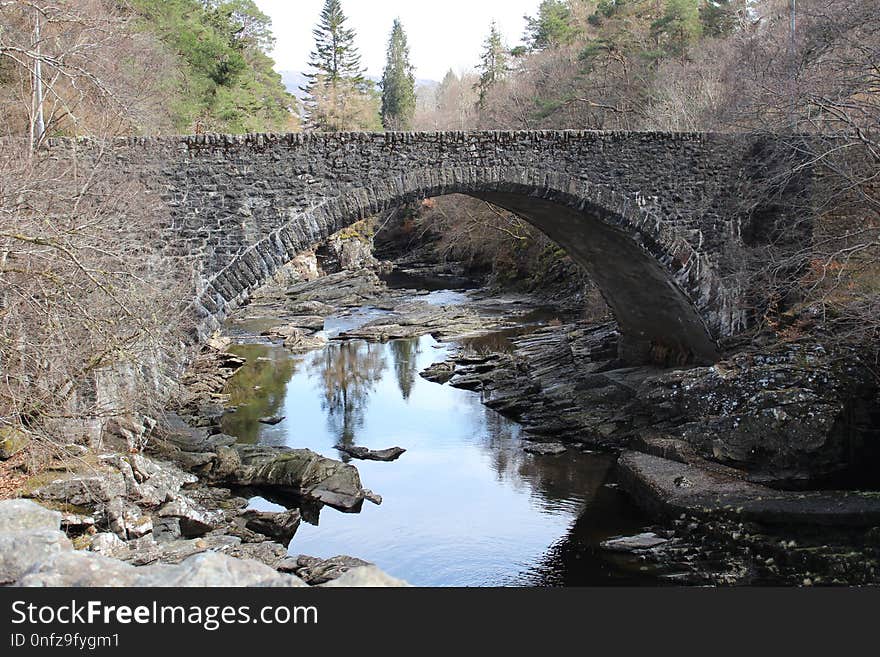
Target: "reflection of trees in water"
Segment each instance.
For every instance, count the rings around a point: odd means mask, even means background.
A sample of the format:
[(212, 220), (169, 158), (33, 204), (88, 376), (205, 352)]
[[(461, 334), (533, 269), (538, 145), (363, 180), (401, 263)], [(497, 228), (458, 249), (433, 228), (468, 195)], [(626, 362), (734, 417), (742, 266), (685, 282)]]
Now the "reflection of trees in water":
[(313, 355), (308, 365), (311, 374), (317, 378), (322, 388), (322, 407), (327, 413), (328, 428), (340, 443), (350, 446), (355, 444), (356, 431), (363, 425), (364, 414), (370, 395), (386, 368), (386, 363), (382, 354), (383, 346), (360, 341), (347, 341), (331, 344)]
[(483, 446), (490, 459), (491, 465), (499, 480), (509, 482), (518, 488), (527, 487), (543, 506), (549, 509), (561, 506), (570, 508), (573, 496), (588, 502), (606, 480), (613, 460), (610, 456), (571, 453), (560, 456), (537, 457), (524, 452), (517, 424), (482, 404), (477, 395), (468, 395), (474, 426), (485, 426)]
[(394, 340), (389, 343), (389, 348), (393, 358), (396, 377), (399, 389), (404, 400), (408, 399), (412, 391), (416, 377), (417, 357), (421, 351), (418, 337), (411, 339), (402, 339)]
[(246, 358), (247, 362), (228, 381), (224, 389), (225, 394), (229, 395), (229, 404), (238, 407), (235, 412), (224, 415), (221, 421), (221, 427), (224, 433), (235, 436), (242, 442), (256, 443), (261, 426), (258, 422), (259, 418), (278, 414), (285, 398), (287, 384), (292, 377), (298, 362), (290, 358), (289, 353), (281, 348), (257, 344), (233, 345), (229, 350)]

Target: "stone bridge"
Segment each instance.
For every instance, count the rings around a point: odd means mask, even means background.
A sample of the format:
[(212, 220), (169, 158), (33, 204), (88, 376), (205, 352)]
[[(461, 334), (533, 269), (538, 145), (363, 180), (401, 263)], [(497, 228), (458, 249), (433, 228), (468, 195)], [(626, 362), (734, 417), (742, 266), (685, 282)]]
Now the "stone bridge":
[[(679, 362), (708, 362), (716, 358), (718, 340), (735, 334), (749, 323), (738, 275), (743, 256), (761, 229), (753, 225), (756, 217), (780, 225), (798, 223), (784, 214), (785, 202), (746, 214), (736, 200), (766, 173), (767, 140), (744, 134), (541, 131), (533, 132), (465, 132), (212, 135), (121, 139), (103, 151), (114, 167), (138, 176), (161, 194), (170, 211), (163, 227), (162, 247), (198, 255), (200, 286), (196, 307), (203, 337), (252, 291), (297, 254), (357, 220), (421, 198), (461, 192), (515, 212), (557, 242), (596, 282), (620, 324), (622, 358), (637, 362), (657, 353), (672, 353)], [(49, 150), (75, 146), (83, 153), (90, 141), (51, 140)], [(809, 228), (798, 227), (806, 239)]]

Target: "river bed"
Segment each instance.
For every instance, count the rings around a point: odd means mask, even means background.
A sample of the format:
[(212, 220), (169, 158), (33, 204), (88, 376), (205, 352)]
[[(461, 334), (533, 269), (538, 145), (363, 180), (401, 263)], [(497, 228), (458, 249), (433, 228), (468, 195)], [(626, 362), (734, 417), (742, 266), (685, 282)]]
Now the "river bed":
[[(333, 447), (340, 443), (378, 449), (399, 446), (408, 450), (394, 462), (355, 461), (365, 486), (383, 497), (381, 506), (367, 504), (359, 514), (345, 514), (324, 508), (317, 525), (302, 525), (290, 545), (290, 553), (330, 557), (341, 553), (361, 557), (418, 586), (453, 586), (657, 584), (656, 576), (634, 557), (604, 552), (598, 542), (613, 536), (641, 531), (647, 521), (611, 481), (612, 456), (570, 449), (556, 456), (526, 454), (519, 425), (482, 405), (479, 394), (424, 380), (418, 373), (432, 363), (444, 359), (454, 345), (439, 343), (429, 335), (377, 344), (360, 340), (333, 340), (324, 348), (296, 355), (281, 346), (242, 332), (231, 350), (246, 357), (249, 363), (229, 381), (230, 404), (238, 409), (224, 416), (223, 430), (245, 442), (308, 448), (330, 457), (349, 461), (349, 456)], [(325, 331), (332, 337), (382, 313), (381, 309), (367, 307), (325, 320)], [(461, 292), (435, 290), (430, 293), (442, 303), (461, 301)], [(250, 505), (265, 511), (279, 508), (262, 498), (253, 498)], [(285, 416), (274, 427), (257, 421), (265, 416)]]

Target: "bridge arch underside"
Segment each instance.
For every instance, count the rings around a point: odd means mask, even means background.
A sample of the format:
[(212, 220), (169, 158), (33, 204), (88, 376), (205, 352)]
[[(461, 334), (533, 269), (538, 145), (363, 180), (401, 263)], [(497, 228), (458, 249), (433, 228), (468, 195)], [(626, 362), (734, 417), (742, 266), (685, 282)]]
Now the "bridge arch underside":
[(526, 171), (471, 170), (446, 172), (433, 170), (422, 175), (411, 174), (365, 186), (350, 187), (306, 211), (278, 208), (288, 219), (242, 253), (209, 280), (199, 306), (204, 319), (202, 331), (212, 328), (256, 288), (296, 255), (356, 221), (422, 198), (457, 193), (473, 196), (517, 214), (550, 237), (590, 274), (613, 312), (621, 330), (620, 357), (624, 362), (709, 363), (718, 359), (716, 340), (729, 332), (732, 323), (723, 310), (731, 296), (721, 285), (706, 260), (651, 211), (609, 189), (565, 176), (543, 173), (538, 176)]

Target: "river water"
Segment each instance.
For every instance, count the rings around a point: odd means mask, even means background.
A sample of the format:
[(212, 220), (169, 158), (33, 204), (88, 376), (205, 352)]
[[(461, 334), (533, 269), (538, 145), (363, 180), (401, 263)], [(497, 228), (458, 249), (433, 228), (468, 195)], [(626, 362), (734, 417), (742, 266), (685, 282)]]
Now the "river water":
[[(359, 514), (345, 514), (325, 507), (316, 526), (302, 523), (290, 546), (290, 553), (325, 557), (346, 554), (363, 558), (418, 586), (580, 585), (657, 583), (655, 577), (633, 558), (599, 550), (598, 543), (608, 537), (639, 532), (647, 521), (616, 488), (611, 476), (611, 457), (572, 450), (554, 457), (524, 453), (520, 426), (482, 405), (478, 393), (429, 382), (417, 372), (445, 357), (447, 348), (429, 336), (380, 344), (358, 340), (332, 341), (324, 348), (305, 354), (292, 354), (280, 346), (246, 338), (231, 348), (249, 361), (230, 381), (227, 390), (237, 410), (225, 416), (223, 430), (245, 442), (308, 448), (332, 458), (350, 459), (333, 446), (340, 443), (378, 449), (399, 446), (408, 450), (394, 462), (354, 461), (364, 485), (384, 497), (381, 505), (366, 503)], [(366, 307), (346, 317), (328, 318), (325, 329), (332, 335), (376, 316), (380, 311)], [(275, 426), (260, 424), (257, 418), (280, 415), (286, 418)], [(270, 502), (254, 497), (253, 508), (276, 509)], [(435, 291), (440, 302), (448, 302), (450, 293)]]

